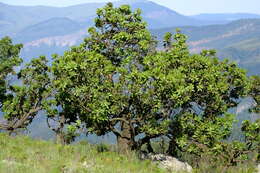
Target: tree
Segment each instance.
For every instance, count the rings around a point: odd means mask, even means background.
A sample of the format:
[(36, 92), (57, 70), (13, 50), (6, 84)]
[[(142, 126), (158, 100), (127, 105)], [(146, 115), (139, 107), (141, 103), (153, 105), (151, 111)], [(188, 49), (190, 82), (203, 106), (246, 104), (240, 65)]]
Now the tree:
[[(102, 99), (106, 97), (106, 88), (109, 88), (112, 83), (110, 77), (113, 67), (110, 61), (105, 59), (102, 55), (92, 52), (86, 51), (80, 47), (74, 47), (69, 51), (65, 52), (63, 56), (59, 56), (55, 57), (52, 68), (54, 76), (54, 81), (53, 85), (56, 93), (52, 103), (47, 110), (48, 114), (48, 119), (56, 121), (57, 127), (51, 127), (61, 139), (62, 143), (66, 143), (65, 135), (66, 125), (76, 123), (79, 119), (83, 120), (90, 128), (90, 124), (94, 121), (101, 121), (103, 117), (99, 109), (102, 109), (102, 104), (105, 100)], [(93, 120), (88, 119), (88, 115), (91, 115)], [(100, 122), (100, 128), (105, 125)]]
[[(251, 122), (247, 120), (243, 122), (242, 126), (242, 130), (245, 136), (245, 142), (247, 146), (247, 151), (256, 152), (256, 156), (255, 160), (259, 162), (260, 160), (260, 118), (258, 118), (255, 122)], [(251, 85), (249, 94), (254, 99), (256, 103), (252, 110), (250, 111), (257, 113), (259, 113), (260, 111), (260, 76), (253, 76), (249, 79), (251, 79)]]
[(14, 45), (12, 44), (12, 40), (8, 37), (4, 37), (4, 38), (0, 40), (0, 108), (2, 107), (3, 101), (7, 98), (7, 94), (6, 92), (8, 83), (6, 78), (9, 74), (13, 74), (14, 72), (14, 66), (18, 66), (22, 61), (19, 57), (20, 49), (21, 51), (22, 45), (20, 44)]
[[(186, 42), (186, 37), (178, 31), (174, 37), (176, 41), (172, 43), (170, 34), (166, 35), (165, 45), (168, 49), (156, 52), (154, 40), (140, 16), (140, 11), (131, 12), (130, 7), (126, 5), (116, 8), (110, 3), (103, 8), (96, 11), (98, 16), (95, 20), (95, 27), (89, 29), (89, 35), (81, 45), (73, 48), (62, 56), (56, 57), (53, 66), (57, 91), (57, 100), (62, 106), (66, 121), (70, 122), (79, 119), (85, 124), (89, 131), (101, 135), (112, 132), (116, 135), (119, 149), (124, 152), (130, 149), (139, 149), (146, 143), (151, 151), (150, 140), (165, 135), (169, 136), (171, 140), (169, 152), (173, 154), (177, 147), (181, 146), (181, 142), (186, 142), (193, 138), (197, 142), (204, 145), (209, 139), (214, 141), (209, 143), (209, 147), (213, 147), (213, 143), (227, 137), (232, 124), (232, 116), (226, 114), (228, 108), (236, 106), (238, 99), (246, 94), (248, 81), (244, 71), (238, 68), (236, 64), (218, 60), (214, 51), (204, 51), (200, 54), (190, 55)], [(182, 121), (196, 121), (196, 132), (192, 132), (190, 127), (183, 127)], [(205, 135), (194, 138), (198, 134), (202, 135), (207, 128), (211, 129)], [(216, 123), (215, 128), (208, 127)]]
[(11, 133), (18, 129), (25, 129), (33, 120), (39, 111), (43, 110), (45, 103), (51, 95), (51, 85), (49, 73), (49, 68), (47, 64), (47, 61), (45, 57), (40, 57), (37, 59), (32, 59), (31, 63), (27, 64), (25, 68), (20, 71), (17, 76), (20, 83), (21, 84), (11, 85), (8, 89), (9, 94), (7, 99), (3, 103), (2, 112), (3, 110), (4, 117), (7, 122), (0, 124), (0, 129), (7, 130)]
[(253, 109), (252, 111), (257, 112), (255, 113), (259, 113), (260, 111), (260, 76), (252, 76), (251, 79), (251, 85), (250, 96), (252, 96), (256, 103), (256, 105)]
[(139, 63), (142, 61), (143, 57), (153, 50), (155, 50), (156, 43), (151, 34), (147, 29), (147, 25), (142, 19), (141, 15), (141, 11), (142, 10), (138, 9), (132, 13), (130, 6), (124, 5), (118, 8), (114, 8), (112, 3), (108, 3), (105, 7), (97, 10), (97, 16), (95, 19), (95, 27), (89, 28), (89, 37), (85, 38), (84, 43), (81, 45), (87, 50), (94, 51), (104, 56), (111, 61), (113, 65), (120, 66), (127, 63), (126, 61), (131, 61), (132, 58), (135, 63)]
[(243, 69), (238, 68), (236, 64), (228, 62), (227, 60), (221, 61), (215, 56), (215, 50), (205, 50), (198, 54), (190, 54), (186, 42), (186, 36), (182, 34), (178, 30), (174, 37), (175, 42), (169, 44), (170, 34), (165, 35), (167, 39), (165, 42), (171, 47), (166, 47), (167, 51), (155, 56), (149, 61), (148, 66), (152, 71), (152, 76), (155, 82), (153, 86), (156, 88), (162, 87), (157, 93), (164, 94), (160, 97), (164, 100), (164, 105), (172, 105), (168, 108), (171, 113), (171, 117), (172, 121), (169, 130), (168, 136), (171, 141), (169, 145), (169, 154), (176, 156), (178, 151), (186, 151), (195, 154), (199, 156), (205, 152), (205, 148), (209, 149), (214, 149), (220, 141), (228, 137), (232, 128), (234, 116), (227, 113), (228, 109), (237, 106), (241, 97), (247, 96), (249, 86), (249, 82), (247, 78), (246, 73)]
[[(176, 156), (178, 151), (187, 152), (199, 157), (204, 153), (219, 154), (227, 146), (235, 149), (230, 162), (237, 158), (241, 149), (246, 147), (237, 143), (228, 144), (222, 141), (229, 136), (235, 116), (228, 113), (228, 109), (237, 106), (241, 97), (247, 96), (250, 87), (246, 72), (227, 60), (221, 61), (217, 58), (215, 50), (205, 50), (198, 54), (191, 54), (186, 43), (187, 38), (178, 30), (174, 36), (168, 32), (164, 37), (164, 50), (156, 50), (156, 42), (146, 27), (146, 23), (142, 21), (140, 9), (133, 12), (127, 4), (117, 8), (113, 7), (112, 3), (108, 3), (105, 7), (97, 10), (97, 17), (95, 21), (95, 27), (89, 28), (89, 35), (80, 46), (73, 47), (61, 56), (55, 55), (53, 64), (50, 68), (45, 57), (34, 59), (21, 70), (17, 76), (20, 83), (16, 85), (7, 85), (6, 78), (9, 74), (14, 72), (13, 66), (18, 65), (21, 61), (18, 57), (21, 45), (13, 45), (8, 37), (0, 41), (0, 56), (2, 64), (0, 65), (1, 85), (0, 95), (2, 111), (7, 122), (0, 124), (0, 128), (12, 132), (17, 129), (25, 129), (40, 111), (45, 111), (47, 115), (47, 124), (57, 135), (58, 141), (63, 144), (71, 143), (76, 137), (77, 129), (83, 126), (87, 128), (88, 132), (102, 135), (112, 132), (117, 138), (118, 147), (120, 152), (126, 152), (130, 150), (139, 150), (146, 143), (149, 153), (153, 151), (150, 140), (161, 136), (169, 138), (169, 154)], [(252, 124), (245, 122), (243, 126), (248, 146), (254, 146), (259, 152), (259, 123)], [(258, 104), (259, 98), (259, 81), (256, 76), (252, 81), (250, 93)]]
[[(89, 28), (90, 37), (86, 38), (84, 42), (81, 46), (73, 48), (61, 57), (56, 58), (53, 67), (56, 78), (56, 85), (58, 89), (59, 101), (63, 106), (63, 110), (69, 110), (73, 112), (67, 119), (71, 119), (71, 115), (79, 117), (86, 125), (91, 132), (101, 135), (112, 132), (116, 135), (120, 150), (125, 151), (129, 149), (136, 149), (151, 139), (161, 135), (168, 130), (163, 127), (167, 126), (167, 117), (157, 112), (159, 102), (153, 98), (154, 91), (150, 88), (149, 79), (144, 69), (143, 61), (145, 56), (152, 53), (155, 42), (150, 33), (146, 28), (146, 24), (142, 20), (140, 16), (140, 10), (131, 13), (130, 7), (125, 5), (115, 9), (110, 2), (102, 9), (97, 10), (96, 28)], [(135, 138), (140, 134), (144, 136), (138, 139)]]

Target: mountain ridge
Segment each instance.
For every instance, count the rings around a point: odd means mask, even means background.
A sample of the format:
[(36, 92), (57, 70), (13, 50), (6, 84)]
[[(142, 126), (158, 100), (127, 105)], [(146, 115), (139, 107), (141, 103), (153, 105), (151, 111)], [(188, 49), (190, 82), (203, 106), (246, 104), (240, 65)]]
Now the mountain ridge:
[[(143, 14), (143, 19), (149, 24), (149, 28), (154, 31), (155, 35), (161, 38), (164, 33), (170, 31), (174, 31), (176, 27), (180, 27), (184, 33), (190, 37), (189, 42), (191, 50), (197, 52), (203, 49), (208, 49), (212, 48), (217, 49), (222, 57), (226, 56), (240, 63), (244, 62), (248, 64), (242, 67), (249, 68), (253, 67), (253, 74), (257, 73), (257, 68), (252, 66), (254, 61), (258, 62), (258, 58), (260, 54), (255, 46), (260, 36), (260, 19), (245, 19), (229, 22), (225, 21), (226, 15), (236, 15), (243, 18), (247, 16), (251, 17), (258, 14), (237, 13), (233, 14), (216, 14), (221, 17), (214, 23), (215, 18), (205, 23), (191, 17), (183, 15), (171, 9), (147, 0), (135, 0), (130, 2), (132, 9), (142, 8)], [(96, 8), (102, 7), (105, 3), (89, 3), (66, 7), (58, 7), (38, 6), (34, 7), (22, 6), (12, 6), (0, 3), (0, 37), (7, 35), (11, 36), (16, 43), (23, 43), (25, 46), (23, 56), (28, 60), (37, 54), (31, 52), (38, 52), (42, 54), (50, 55), (51, 52), (57, 51), (61, 53), (70, 46), (78, 44), (87, 34), (87, 28), (94, 25), (93, 20), (96, 13)], [(127, 3), (126, 1), (119, 1), (114, 2), (115, 6)], [(249, 42), (252, 46), (246, 49), (240, 49), (241, 44), (243, 48)], [(215, 25), (201, 26), (201, 25), (213, 23)], [(225, 24), (220, 24), (222, 20)], [(15, 15), (12, 11), (16, 11)], [(248, 56), (247, 61), (245, 56)], [(233, 43), (240, 43), (236, 45)], [(209, 15), (214, 16), (214, 14)], [(258, 39), (252, 40), (254, 38)]]
[(223, 23), (227, 23), (233, 21), (243, 19), (247, 19), (260, 18), (260, 14), (248, 13), (203, 13), (199, 14), (190, 16), (191, 17), (199, 20), (214, 21), (219, 21)]
[[(39, 38), (41, 38), (53, 36), (60, 36), (76, 32), (82, 28), (81, 24), (66, 17), (58, 17), (56, 18), (52, 18), (42, 22), (29, 26), (24, 29), (16, 35), (16, 39), (18, 43), (19, 41), (23, 42), (26, 42), (36, 40)], [(52, 26), (51, 28), (48, 26)]]
[[(182, 32), (189, 37), (188, 42), (190, 48), (192, 52), (198, 53), (203, 49), (216, 49), (219, 57), (223, 59), (224, 58), (228, 58), (233, 61), (237, 62), (241, 67), (247, 69), (250, 75), (259, 75), (260, 73), (259, 69), (260, 63), (260, 47), (258, 46), (260, 41), (260, 19), (242, 19), (240, 20), (231, 22), (231, 23), (219, 25), (202, 26), (180, 27)], [(155, 35), (161, 40), (163, 39), (163, 34), (167, 32), (174, 32), (177, 27), (168, 28), (155, 30), (151, 32)]]
[[(258, 46), (260, 41), (260, 19), (241, 19), (243, 20), (234, 21), (230, 23), (221, 25), (197, 26), (172, 27), (168, 28), (151, 30), (154, 35), (161, 40), (163, 39), (163, 35), (167, 32), (174, 32), (176, 28), (180, 28), (183, 33), (189, 37), (188, 43), (190, 48), (192, 52), (198, 53), (203, 49), (216, 49), (220, 57), (223, 58), (227, 57), (241, 65), (241, 67), (245, 68), (249, 70), (249, 74), (258, 74), (260, 73), (257, 66), (260, 66), (260, 47)], [(46, 52), (42, 49), (47, 47), (47, 51), (52, 50), (54, 54), (57, 47), (62, 50), (66, 50), (71, 46), (79, 44), (87, 35), (87, 31), (84, 29), (78, 31), (63, 35), (57, 35), (38, 39), (27, 42), (24, 43), (24, 48), (28, 53), (25, 55), (29, 55), (31, 51), (37, 48), (37, 50), (42, 50), (39, 52)], [(50, 48), (53, 46), (55, 49)]]
[[(82, 23), (88, 20), (93, 19), (96, 13), (96, 9), (102, 7), (107, 3), (87, 3), (78, 5), (63, 7), (39, 6), (24, 6), (10, 5), (1, 3), (0, 10), (0, 24), (5, 23), (4, 27), (0, 27), (0, 36), (7, 35), (13, 35), (32, 25), (34, 25), (53, 18), (62, 17), (66, 17), (76, 21), (77, 22)], [(118, 1), (114, 2), (115, 6), (130, 3), (133, 10), (138, 8), (142, 9), (144, 18), (148, 23), (150, 28), (161, 28), (174, 26), (193, 25), (202, 25), (207, 24), (210, 22), (205, 22), (194, 19), (188, 16), (183, 15), (171, 9), (155, 3), (151, 1), (143, 0), (136, 0), (132, 1)], [(168, 21), (165, 21), (165, 17), (169, 19)], [(6, 25), (7, 22), (10, 25)]]

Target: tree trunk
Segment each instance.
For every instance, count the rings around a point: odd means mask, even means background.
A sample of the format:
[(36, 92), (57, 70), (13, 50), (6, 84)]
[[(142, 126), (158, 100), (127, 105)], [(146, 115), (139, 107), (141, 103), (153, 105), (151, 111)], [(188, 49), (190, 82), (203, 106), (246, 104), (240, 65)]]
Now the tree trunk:
[(176, 139), (171, 139), (171, 141), (170, 141), (167, 153), (168, 154), (174, 157), (177, 157), (177, 144), (175, 140)]
[(56, 142), (57, 144), (66, 145), (66, 140), (64, 135), (61, 131), (60, 133), (56, 133)]
[(65, 120), (65, 116), (63, 115), (61, 115), (58, 124), (59, 122), (59, 126), (58, 127), (55, 131), (56, 135), (56, 143), (64, 145), (67, 144), (65, 135), (64, 130)]
[(150, 139), (148, 143), (147, 142), (147, 147), (148, 153), (154, 153), (154, 151), (151, 144)]
[(133, 149), (134, 145), (134, 138), (131, 132), (131, 128), (130, 125), (124, 122), (122, 122), (121, 127), (121, 136), (119, 135), (117, 136), (117, 140), (118, 150), (120, 153), (124, 153), (124, 154), (129, 152), (129, 151)]

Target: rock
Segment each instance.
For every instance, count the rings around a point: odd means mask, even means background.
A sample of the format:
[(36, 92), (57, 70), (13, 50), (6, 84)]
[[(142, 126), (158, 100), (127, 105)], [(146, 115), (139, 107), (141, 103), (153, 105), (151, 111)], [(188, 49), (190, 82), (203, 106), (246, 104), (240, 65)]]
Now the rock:
[(172, 172), (185, 172), (192, 173), (192, 168), (188, 163), (179, 161), (179, 160), (173, 157), (162, 154), (146, 154), (148, 155), (142, 154), (141, 157), (143, 159), (148, 159), (156, 163), (158, 163), (158, 166), (161, 168), (166, 169)]
[(257, 173), (260, 173), (260, 163), (257, 167)]

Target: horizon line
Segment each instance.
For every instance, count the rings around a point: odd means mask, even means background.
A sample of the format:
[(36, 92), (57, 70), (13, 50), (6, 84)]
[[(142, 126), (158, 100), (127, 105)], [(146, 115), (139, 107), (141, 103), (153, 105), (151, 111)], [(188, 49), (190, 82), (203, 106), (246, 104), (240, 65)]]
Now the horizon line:
[[(90, 4), (105, 4), (109, 2), (110, 1), (104, 2), (95, 2), (79, 3), (72, 5), (57, 6), (53, 5), (40, 5), (42, 4), (36, 5), (28, 5), (11, 4), (0, 1), (0, 4), (8, 5), (9, 6), (32, 7), (42, 7), (59, 8), (64, 8), (76, 6)], [(173, 11), (178, 12), (180, 14), (187, 16), (193, 16), (205, 14), (237, 14), (251, 14), (260, 15), (260, 13), (248, 12), (241, 12), (243, 11), (235, 12), (211, 12), (213, 13), (208, 12), (204, 12), (189, 14), (184, 14), (180, 12), (176, 11), (173, 9), (169, 7), (167, 7), (161, 4), (159, 4), (150, 0), (139, 0), (142, 1), (149, 1), (154, 3), (165, 7), (168, 8)], [(119, 2), (124, 0), (109, 0), (113, 2)], [(125, 0), (128, 1), (140, 1), (138, 0)]]

